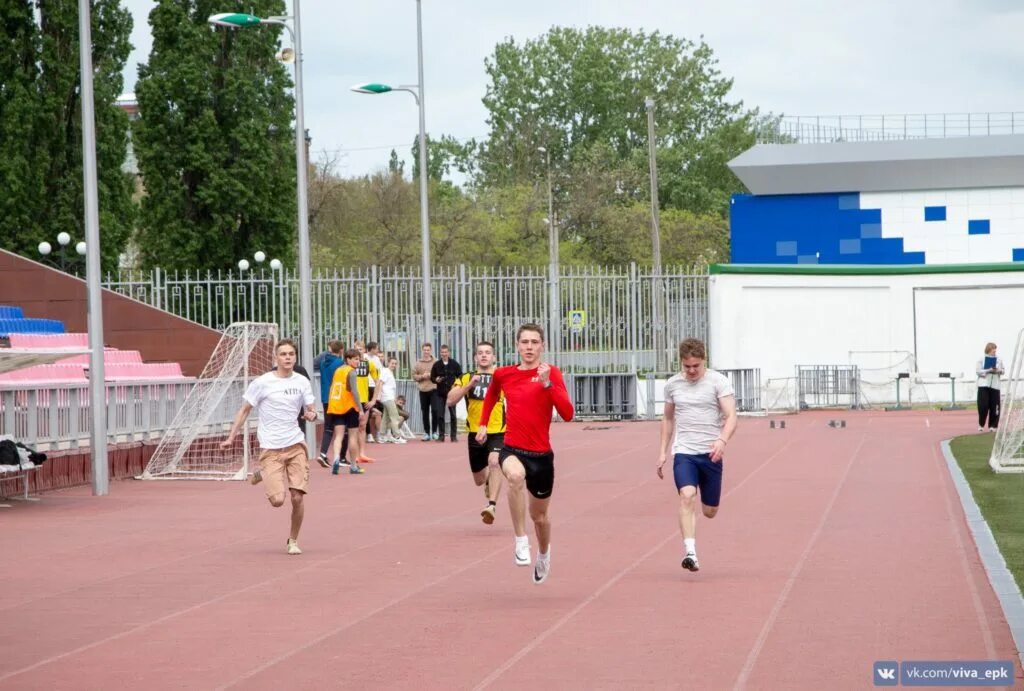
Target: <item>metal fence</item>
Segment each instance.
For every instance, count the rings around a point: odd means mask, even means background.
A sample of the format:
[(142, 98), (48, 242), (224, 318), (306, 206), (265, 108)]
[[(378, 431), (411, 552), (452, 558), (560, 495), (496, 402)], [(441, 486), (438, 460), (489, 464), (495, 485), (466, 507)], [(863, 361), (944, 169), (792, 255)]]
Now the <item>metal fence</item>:
[(808, 408), (848, 407), (854, 409), (860, 408), (860, 373), (857, 365), (796, 365), (796, 372), (798, 403), (801, 410)]
[[(77, 448), (90, 445), (91, 407), (88, 383), (41, 388), (29, 384), (22, 387), (8, 386), (0, 392), (0, 435), (7, 434), (42, 451)], [(113, 443), (143, 441), (154, 438), (169, 426), (194, 385), (194, 379), (181, 381), (127, 385), (113, 382), (106, 383), (106, 425), (109, 441)], [(218, 411), (211, 416), (215, 422), (230, 423), (236, 411)]]
[(995, 113), (956, 113), (865, 115), (783, 116), (774, 128), (759, 136), (759, 143), (820, 143), (878, 141), (1012, 134), (1024, 134), (1024, 112), (999, 112)]
[[(685, 337), (708, 338), (708, 279), (706, 267), (672, 267), (655, 276), (651, 269), (633, 264), (622, 267), (562, 267), (557, 286), (559, 312), (552, 315), (549, 298), (551, 285), (547, 267), (451, 267), (435, 269), (432, 279), (434, 334), (425, 334), (419, 272), (406, 268), (369, 267), (315, 272), (312, 281), (312, 310), (315, 352), (322, 351), (333, 337), (350, 344), (354, 339), (376, 340), (385, 352), (397, 355), (404, 370), (417, 358), (419, 343), (449, 344), (457, 360), (469, 365), (475, 340), (493, 340), (500, 361), (511, 361), (515, 355), (514, 330), (524, 322), (540, 323), (554, 336), (547, 345), (551, 359), (568, 373), (625, 373), (674, 370), (676, 344)], [(235, 320), (279, 323), (283, 335), (299, 334), (299, 285), (295, 271), (212, 272), (169, 272), (158, 269), (151, 272), (126, 271), (107, 275), (104, 287), (220, 331)]]

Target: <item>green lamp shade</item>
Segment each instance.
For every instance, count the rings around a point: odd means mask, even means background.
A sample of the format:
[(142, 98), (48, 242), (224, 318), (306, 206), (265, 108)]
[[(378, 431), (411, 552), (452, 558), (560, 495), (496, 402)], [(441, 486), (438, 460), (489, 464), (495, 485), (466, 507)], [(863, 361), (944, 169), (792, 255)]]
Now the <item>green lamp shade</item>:
[(217, 26), (232, 28), (239, 28), (256, 25), (260, 24), (262, 20), (258, 17), (250, 14), (240, 13), (221, 13), (212, 15), (207, 19), (208, 23)]
[(366, 84), (361, 84), (351, 87), (351, 90), (358, 93), (371, 94), (380, 94), (392, 91), (392, 87), (386, 84), (374, 83), (368, 83)]

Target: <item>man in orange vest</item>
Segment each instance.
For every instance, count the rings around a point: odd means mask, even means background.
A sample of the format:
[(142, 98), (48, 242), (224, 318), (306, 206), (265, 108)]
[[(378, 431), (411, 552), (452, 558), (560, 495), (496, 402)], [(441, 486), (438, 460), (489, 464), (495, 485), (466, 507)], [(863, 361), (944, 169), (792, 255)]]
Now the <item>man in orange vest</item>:
[[(344, 354), (345, 364), (336, 370), (333, 377), (325, 418), (325, 425), (336, 426), (340, 424), (348, 428), (349, 433), (348, 456), (350, 463), (350, 474), (361, 474), (365, 472), (358, 462), (362, 456), (362, 441), (358, 432), (365, 423), (367, 413), (364, 409), (359, 387), (357, 382), (359, 365), (362, 360), (361, 352), (353, 348), (346, 350)], [(343, 434), (334, 434), (332, 456), (336, 458), (332, 468), (332, 474), (338, 474), (340, 467), (340, 456)]]

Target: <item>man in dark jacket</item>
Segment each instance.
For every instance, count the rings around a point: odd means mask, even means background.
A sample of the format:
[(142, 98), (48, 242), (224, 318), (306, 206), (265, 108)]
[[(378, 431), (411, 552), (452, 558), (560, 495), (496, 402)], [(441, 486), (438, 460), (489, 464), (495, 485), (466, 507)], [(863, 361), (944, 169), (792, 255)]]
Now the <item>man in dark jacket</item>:
[(456, 380), (462, 375), (461, 365), (455, 360), (450, 357), (450, 348), (443, 344), (440, 348), (440, 359), (434, 363), (431, 372), (431, 380), (437, 385), (432, 402), (435, 422), (438, 428), (440, 442), (445, 440), (445, 422), (444, 407), (448, 408), (451, 430), (451, 441), (456, 442), (457, 420), (455, 406), (447, 406), (447, 397)]

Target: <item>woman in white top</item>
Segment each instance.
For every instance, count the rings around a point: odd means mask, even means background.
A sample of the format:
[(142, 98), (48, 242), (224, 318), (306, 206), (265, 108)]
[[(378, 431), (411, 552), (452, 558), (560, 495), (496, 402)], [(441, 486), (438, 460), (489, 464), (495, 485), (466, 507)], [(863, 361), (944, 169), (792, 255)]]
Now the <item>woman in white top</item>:
[(1000, 377), (1004, 372), (1004, 365), (1002, 359), (996, 356), (997, 344), (989, 342), (985, 347), (985, 356), (977, 362), (976, 371), (978, 377), (977, 386), (977, 405), (979, 417), (979, 432), (983, 432), (987, 422), (989, 430), (995, 430), (998, 426), (1000, 407)]

